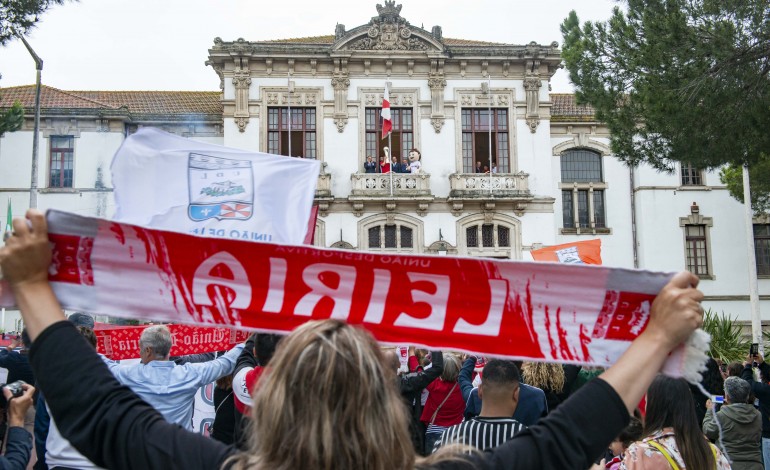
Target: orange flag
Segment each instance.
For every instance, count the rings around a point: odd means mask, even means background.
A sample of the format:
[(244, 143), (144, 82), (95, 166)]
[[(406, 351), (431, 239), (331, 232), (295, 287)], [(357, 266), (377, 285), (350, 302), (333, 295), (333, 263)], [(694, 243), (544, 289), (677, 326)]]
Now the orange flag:
[(591, 264), (602, 265), (601, 252), (601, 239), (594, 239), (592, 240), (580, 241), (546, 247), (538, 250), (534, 250), (530, 252), (535, 261), (558, 262), (576, 264)]

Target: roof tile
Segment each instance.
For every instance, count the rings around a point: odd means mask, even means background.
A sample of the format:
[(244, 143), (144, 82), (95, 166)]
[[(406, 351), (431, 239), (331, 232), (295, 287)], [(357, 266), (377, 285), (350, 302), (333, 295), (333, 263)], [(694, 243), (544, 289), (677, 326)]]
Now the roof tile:
[[(222, 114), (221, 92), (193, 91), (66, 91), (44, 85), (41, 90), (41, 108), (117, 110), (124, 107), (132, 114), (156, 114), (177, 115), (200, 114)], [(35, 85), (27, 85), (0, 89), (0, 107), (8, 107), (18, 100), (24, 107), (30, 109), (34, 107)]]
[(550, 95), (552, 104), (551, 111), (551, 121), (591, 121), (595, 120), (595, 111), (593, 107), (587, 104), (577, 105), (574, 94), (561, 94), (555, 93)]

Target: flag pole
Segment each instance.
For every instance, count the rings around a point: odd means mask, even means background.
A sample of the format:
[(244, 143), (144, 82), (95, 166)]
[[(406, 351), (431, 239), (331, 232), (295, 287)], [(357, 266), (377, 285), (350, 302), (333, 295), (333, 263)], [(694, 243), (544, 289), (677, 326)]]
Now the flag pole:
[(291, 94), (292, 90), (290, 78), (290, 73), (291, 72), (287, 71), (287, 88), (288, 120), (288, 156), (292, 157), (291, 146), (292, 142), (291, 141), (292, 121), (291, 108)]
[(388, 131), (388, 147), (390, 150), (390, 156), (389, 154), (390, 161), (388, 162), (390, 170), (390, 176), (389, 174), (390, 180), (390, 196), (393, 197), (393, 166), (392, 162), (393, 156), (393, 151), (391, 143), (391, 135), (392, 131)]
[(492, 107), (491, 108), (492, 102), (491, 75), (488, 71), (488, 91), (489, 95), (488, 100), (488, 121), (489, 131), (488, 135), (489, 147), (489, 185), (490, 197), (492, 194), (492, 126), (493, 122)]

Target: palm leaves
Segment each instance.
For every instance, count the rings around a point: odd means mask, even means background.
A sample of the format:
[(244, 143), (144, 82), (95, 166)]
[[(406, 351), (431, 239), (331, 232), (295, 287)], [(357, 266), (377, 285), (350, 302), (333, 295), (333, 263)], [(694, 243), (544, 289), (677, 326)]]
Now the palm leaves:
[[(718, 314), (710, 309), (704, 311), (703, 324), (703, 329), (711, 335), (710, 352), (710, 356), (719, 361), (725, 364), (732, 362), (745, 360), (750, 350), (751, 341), (744, 337), (741, 325), (736, 322), (737, 318), (735, 319), (724, 313)], [(770, 335), (765, 332), (765, 337), (770, 339)]]

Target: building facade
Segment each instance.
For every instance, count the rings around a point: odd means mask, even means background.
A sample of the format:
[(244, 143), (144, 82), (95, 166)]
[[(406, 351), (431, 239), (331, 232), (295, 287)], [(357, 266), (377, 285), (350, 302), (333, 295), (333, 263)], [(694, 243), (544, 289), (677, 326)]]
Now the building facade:
[[(395, 253), (449, 254), (527, 260), (531, 249), (578, 240), (601, 238), (604, 265), (664, 271), (691, 270), (700, 276), (706, 306), (749, 321), (747, 254), (741, 204), (731, 198), (716, 173), (683, 166), (666, 175), (647, 167), (630, 169), (612, 156), (607, 128), (595, 120), (591, 107), (576, 105), (572, 95), (549, 93), (549, 82), (562, 63), (557, 43), (516, 45), (446, 38), (438, 25), (429, 30), (412, 25), (401, 16), (401, 6), (388, 0), (367, 23), (349, 30), (338, 24), (333, 35), (268, 41), (214, 40), (207, 63), (220, 78), (219, 92), (80, 92), (43, 88), (38, 205), (105, 217), (113, 215), (109, 161), (125, 137), (143, 126), (153, 126), (190, 138), (250, 150), (317, 159), (323, 163), (316, 192), (319, 214), (314, 241), (317, 246)], [(22, 214), (29, 202), (34, 86), (0, 89), (0, 107), (19, 99), (29, 112), (23, 129), (0, 138), (0, 203), (10, 196), (16, 215)], [(770, 217), (756, 218), (754, 227), (762, 311), (770, 311)], [(401, 162), (413, 148), (421, 152), (422, 171), (418, 173), (366, 173), (363, 165), (369, 156), (377, 163), (389, 145), (389, 155)], [(380, 111), (387, 83), (393, 118), (391, 139), (381, 139)]]

